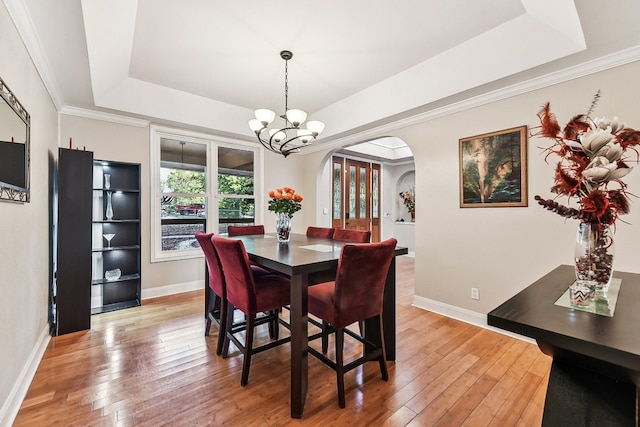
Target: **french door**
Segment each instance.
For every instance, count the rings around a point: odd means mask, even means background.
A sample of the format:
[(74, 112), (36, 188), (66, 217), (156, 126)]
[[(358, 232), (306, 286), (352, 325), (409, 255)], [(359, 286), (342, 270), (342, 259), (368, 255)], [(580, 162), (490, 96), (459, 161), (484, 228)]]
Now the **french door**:
[(372, 234), (372, 242), (380, 242), (380, 165), (338, 157), (334, 157), (332, 178), (333, 204), (332, 227), (337, 228), (343, 228), (357, 230), (370, 230)]

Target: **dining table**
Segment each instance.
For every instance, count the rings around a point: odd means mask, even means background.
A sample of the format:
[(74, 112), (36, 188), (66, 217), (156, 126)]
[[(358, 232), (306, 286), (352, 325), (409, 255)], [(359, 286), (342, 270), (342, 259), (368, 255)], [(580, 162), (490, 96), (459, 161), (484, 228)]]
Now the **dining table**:
[[(303, 234), (291, 234), (290, 241), (285, 243), (279, 243), (275, 234), (268, 233), (259, 235), (237, 236), (233, 238), (243, 241), (245, 248), (252, 263), (286, 275), (291, 278), (290, 318), (291, 348), (290, 372), (291, 382), (291, 418), (302, 418), (308, 385), (308, 278), (311, 273), (336, 272), (342, 246), (347, 243), (325, 238), (309, 237)], [(396, 339), (395, 334), (396, 309), (395, 305), (396, 267), (395, 256), (407, 254), (409, 250), (405, 247), (396, 247), (395, 254), (387, 274), (383, 300), (383, 322), (384, 338), (387, 360), (396, 360)], [(379, 323), (366, 320), (364, 329), (365, 339), (376, 336)]]

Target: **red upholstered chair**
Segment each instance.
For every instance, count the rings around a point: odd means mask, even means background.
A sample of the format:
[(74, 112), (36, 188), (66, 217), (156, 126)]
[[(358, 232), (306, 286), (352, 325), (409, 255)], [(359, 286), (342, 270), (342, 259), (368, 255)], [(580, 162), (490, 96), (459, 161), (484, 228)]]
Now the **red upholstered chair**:
[[(205, 331), (205, 335), (209, 335), (211, 325), (214, 321), (219, 330), (218, 340), (216, 350), (216, 354), (221, 354), (224, 338), (226, 311), (226, 293), (224, 280), (219, 259), (211, 241), (212, 233), (205, 233), (199, 230), (195, 235), (204, 253), (207, 266), (208, 275), (209, 297), (209, 301), (205, 316), (206, 320)], [(219, 311), (215, 309), (217, 304), (220, 308)]]
[[(290, 327), (279, 318), (279, 309), (290, 303), (290, 279), (282, 275), (274, 274), (254, 275), (251, 269), (248, 256), (243, 243), (239, 240), (229, 239), (214, 235), (212, 241), (220, 259), (226, 285), (228, 307), (227, 312), (227, 324), (231, 325), (232, 319), (230, 314), (234, 308), (242, 311), (245, 315), (244, 329), (240, 327), (228, 327), (222, 352), (223, 357), (227, 356), (230, 340), (243, 353), (244, 358), (241, 382), (242, 387), (247, 384), (252, 355), (290, 341), (290, 336), (278, 340), (277, 331), (274, 336), (276, 340), (258, 347), (253, 348), (254, 327), (264, 323), (275, 324), (277, 330), (278, 323)], [(235, 335), (244, 330), (245, 340), (243, 345)], [(258, 313), (268, 313), (257, 318)]]
[[(353, 243), (369, 243), (371, 239), (371, 232), (368, 230), (357, 230), (339, 229), (335, 229), (333, 237), (334, 240), (337, 241)], [(361, 336), (364, 329), (364, 322), (360, 320), (359, 325)], [(325, 340), (323, 350), (325, 353), (327, 344)]]
[(317, 237), (326, 238), (330, 239), (333, 238), (334, 230), (333, 228), (319, 227), (310, 226), (307, 228), (306, 235), (308, 237)]
[(227, 230), (229, 237), (241, 236), (246, 235), (256, 235), (265, 234), (265, 230), (263, 225), (238, 226), (234, 226), (230, 225)]
[[(324, 327), (321, 335), (324, 342), (328, 332), (335, 332), (335, 349), (336, 359), (335, 363), (310, 346), (309, 352), (332, 368), (336, 370), (338, 387), (338, 400), (341, 408), (345, 408), (344, 373), (368, 361), (378, 360), (383, 380), (388, 381), (382, 317), (383, 295), (386, 278), (394, 253), (397, 241), (393, 237), (382, 242), (366, 244), (347, 244), (342, 247), (335, 281), (326, 282), (309, 287), (308, 294), (308, 312), (332, 326), (333, 330), (329, 331)], [(379, 335), (374, 343), (368, 341), (346, 329), (350, 324), (377, 316), (379, 323)], [(345, 332), (359, 341), (366, 343), (370, 350), (362, 356), (344, 366), (343, 349)], [(311, 319), (312, 323), (319, 325)]]
[[(199, 230), (195, 235), (205, 255), (208, 275), (209, 298), (208, 306), (205, 313), (206, 322), (205, 329), (205, 336), (209, 335), (212, 322), (215, 323), (219, 330), (218, 339), (216, 349), (216, 354), (221, 354), (223, 345), (226, 327), (226, 310), (227, 306), (226, 293), (226, 286), (219, 258), (211, 240), (213, 233), (205, 233)], [(267, 275), (269, 272), (257, 266), (250, 266), (254, 275)]]
[(338, 229), (334, 229), (333, 239), (337, 241), (355, 243), (369, 243), (371, 239), (371, 232), (367, 230), (358, 230)]

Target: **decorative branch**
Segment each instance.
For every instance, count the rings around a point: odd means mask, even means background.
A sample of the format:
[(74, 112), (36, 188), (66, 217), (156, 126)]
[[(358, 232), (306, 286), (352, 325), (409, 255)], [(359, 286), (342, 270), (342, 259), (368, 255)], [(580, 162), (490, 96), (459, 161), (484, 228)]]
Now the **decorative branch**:
[(563, 217), (568, 218), (584, 220), (588, 220), (588, 215), (583, 212), (576, 209), (564, 206), (551, 199), (543, 199), (541, 196), (537, 195), (534, 198), (538, 203), (546, 209), (551, 211)]

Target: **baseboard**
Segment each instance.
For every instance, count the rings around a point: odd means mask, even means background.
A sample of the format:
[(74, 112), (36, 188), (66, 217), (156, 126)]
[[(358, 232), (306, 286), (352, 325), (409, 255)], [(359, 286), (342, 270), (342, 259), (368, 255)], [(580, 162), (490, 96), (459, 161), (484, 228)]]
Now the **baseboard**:
[(187, 282), (145, 289), (142, 289), (141, 296), (141, 300), (165, 296), (198, 290), (204, 290), (204, 280)]
[(414, 295), (413, 302), (413, 306), (467, 323), (524, 341), (529, 343), (536, 344), (535, 340), (531, 338), (487, 325), (487, 315), (437, 301)]
[(42, 331), (17, 380), (14, 384), (7, 399), (0, 408), (0, 426), (11, 426), (17, 415), (31, 383), (51, 338), (49, 332), (49, 325), (47, 324)]

